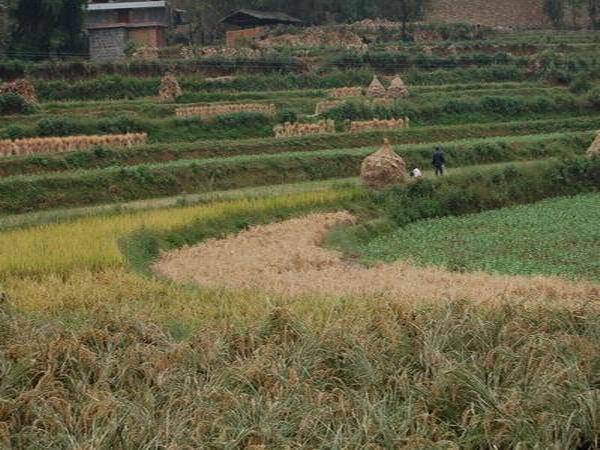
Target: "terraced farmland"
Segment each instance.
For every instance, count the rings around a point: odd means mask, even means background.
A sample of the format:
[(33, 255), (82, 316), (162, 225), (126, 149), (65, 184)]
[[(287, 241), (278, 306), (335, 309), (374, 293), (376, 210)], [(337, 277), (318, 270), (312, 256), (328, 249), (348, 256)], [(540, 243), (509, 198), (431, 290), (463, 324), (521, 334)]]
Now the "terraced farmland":
[[(535, 448), (600, 449), (600, 327), (599, 220), (600, 159), (586, 153), (600, 129), (599, 39), (597, 33), (504, 32), (478, 41), (431, 42), (428, 54), (423, 44), (383, 42), (380, 35), (362, 55), (337, 48), (279, 49), (261, 57), (115, 62), (101, 65), (72, 61), (37, 63), (0, 62), (0, 75), (7, 78), (29, 77), (40, 103), (26, 107), (12, 98), (0, 103), (0, 348), (0, 448), (239, 448), (250, 449), (301, 448)], [(362, 160), (380, 148), (386, 137), (409, 168), (423, 168), (424, 180), (374, 193), (359, 181)], [(407, 98), (333, 97), (332, 89), (353, 87), (364, 93), (376, 74), (386, 87), (399, 74), (410, 92)], [(184, 94), (174, 101), (159, 101), (160, 77), (168, 71), (177, 78)], [(405, 128), (351, 132), (352, 122), (402, 118)], [(295, 122), (302, 131), (332, 124), (328, 133), (275, 138), (275, 127)], [(182, 106), (243, 111), (209, 117), (176, 117)], [(437, 145), (445, 149), (447, 176), (435, 178), (430, 156)], [(319, 102), (342, 102), (316, 115)], [(444, 53), (452, 42), (456, 55)]]

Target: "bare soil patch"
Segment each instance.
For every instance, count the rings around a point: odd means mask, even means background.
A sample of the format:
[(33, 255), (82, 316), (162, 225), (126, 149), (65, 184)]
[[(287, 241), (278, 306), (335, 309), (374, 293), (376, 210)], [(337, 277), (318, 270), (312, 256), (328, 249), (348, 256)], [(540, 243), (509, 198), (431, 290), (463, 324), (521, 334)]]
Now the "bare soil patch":
[(404, 262), (366, 267), (344, 259), (342, 253), (320, 247), (327, 232), (335, 225), (354, 222), (354, 217), (346, 212), (317, 214), (273, 224), (254, 227), (237, 235), (219, 240), (209, 240), (197, 246), (185, 248), (164, 254), (154, 267), (156, 274), (181, 283), (193, 283), (212, 288), (256, 289), (286, 296), (356, 297), (361, 296), (394, 298), (408, 302), (453, 301), (466, 299), (478, 302), (530, 301), (595, 302), (600, 296), (600, 286), (592, 283), (577, 283), (556, 278), (499, 276), (483, 273), (455, 273), (439, 268), (426, 268), (416, 267)]

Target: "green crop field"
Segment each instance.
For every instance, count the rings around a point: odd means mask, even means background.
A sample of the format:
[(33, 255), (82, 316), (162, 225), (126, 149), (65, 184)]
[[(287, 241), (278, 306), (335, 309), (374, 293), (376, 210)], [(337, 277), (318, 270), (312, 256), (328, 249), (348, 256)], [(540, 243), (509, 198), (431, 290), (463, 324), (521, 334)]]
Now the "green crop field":
[(360, 249), (367, 258), (391, 261), (401, 259), (410, 260), (422, 265), (441, 265), (454, 270), (496, 272), (513, 275), (543, 275), (590, 279), (600, 281), (600, 206), (600, 194), (589, 194), (580, 196), (546, 200), (531, 206), (521, 206), (464, 216), (422, 221), (377, 238)]

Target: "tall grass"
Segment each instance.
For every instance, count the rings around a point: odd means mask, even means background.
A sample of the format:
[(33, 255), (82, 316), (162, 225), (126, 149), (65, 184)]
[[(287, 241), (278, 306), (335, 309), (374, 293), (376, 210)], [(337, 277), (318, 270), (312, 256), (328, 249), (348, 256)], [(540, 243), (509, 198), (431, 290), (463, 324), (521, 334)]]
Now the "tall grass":
[[(592, 449), (600, 446), (600, 399), (597, 385), (600, 348), (600, 316), (597, 308), (540, 306), (533, 308), (506, 303), (493, 308), (477, 306), (464, 302), (408, 308), (399, 301), (308, 301), (285, 304), (259, 296), (240, 296), (235, 300), (212, 293), (211, 316), (186, 333), (173, 324), (168, 333), (145, 319), (146, 311), (127, 311), (127, 299), (136, 297), (138, 284), (120, 276), (123, 310), (113, 310), (99, 305), (89, 314), (72, 318), (77, 325), (52, 324), (40, 325), (4, 309), (0, 309), (0, 360), (2, 364), (0, 445), (10, 448), (109, 448), (119, 450), (142, 448), (379, 448), (505, 448)], [(172, 291), (154, 286), (145, 308), (170, 307)], [(190, 306), (186, 309), (179, 298), (180, 320), (185, 321), (206, 301), (206, 296), (188, 297)], [(101, 301), (103, 290), (71, 285), (76, 298), (88, 293)], [(246, 312), (251, 321), (240, 318)]]

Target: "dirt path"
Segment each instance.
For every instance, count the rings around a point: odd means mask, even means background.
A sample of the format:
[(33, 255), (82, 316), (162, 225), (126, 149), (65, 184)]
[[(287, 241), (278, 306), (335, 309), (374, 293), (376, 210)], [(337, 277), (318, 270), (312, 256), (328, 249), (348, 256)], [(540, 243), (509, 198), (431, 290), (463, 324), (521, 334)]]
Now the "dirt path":
[(490, 302), (506, 300), (530, 301), (545, 300), (555, 301), (590, 302), (600, 298), (600, 286), (590, 283), (575, 283), (554, 278), (535, 278), (500, 276), (478, 273), (466, 274), (454, 273), (438, 268), (418, 268), (405, 263), (383, 264), (369, 268), (346, 261), (339, 252), (323, 249), (320, 245), (327, 231), (335, 225), (353, 222), (354, 218), (349, 213), (339, 212), (330, 214), (318, 214), (274, 224), (259, 226), (225, 239), (207, 241), (195, 247), (182, 249), (165, 254), (154, 266), (155, 273), (178, 282), (190, 282), (213, 288), (255, 289), (290, 296), (350, 296), (391, 297), (413, 302), (468, 299), (480, 302)]

